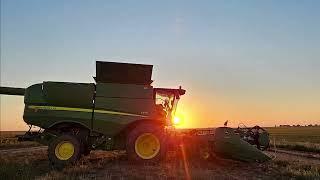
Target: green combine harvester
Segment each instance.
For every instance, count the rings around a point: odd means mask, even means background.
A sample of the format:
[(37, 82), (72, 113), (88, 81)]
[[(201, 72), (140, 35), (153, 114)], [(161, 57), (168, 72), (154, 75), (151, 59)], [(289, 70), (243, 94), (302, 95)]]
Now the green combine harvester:
[[(164, 158), (169, 150), (176, 149), (182, 144), (188, 146), (192, 153), (201, 158), (207, 159), (214, 154), (229, 158), (250, 162), (257, 161), (262, 162), (271, 159), (259, 150), (260, 146), (267, 147), (269, 143), (269, 136), (265, 131), (259, 132), (262, 128), (255, 131), (241, 128), (235, 129), (225, 127), (213, 129), (194, 129), (182, 133), (174, 128), (173, 120), (178, 101), (186, 91), (180, 87), (176, 89), (155, 88), (151, 85), (152, 65), (106, 62), (97, 61), (95, 83), (46, 82), (32, 85), (27, 88), (0, 87), (0, 94), (24, 96), (25, 105), (23, 118), (30, 128), (26, 134), (18, 138), (22, 141), (36, 141), (48, 146), (48, 157), (53, 166), (60, 167), (76, 162), (83, 155), (88, 155), (90, 151), (98, 149), (107, 150), (126, 150), (128, 159), (135, 162), (156, 162)], [(32, 126), (41, 127), (37, 133), (30, 130)]]

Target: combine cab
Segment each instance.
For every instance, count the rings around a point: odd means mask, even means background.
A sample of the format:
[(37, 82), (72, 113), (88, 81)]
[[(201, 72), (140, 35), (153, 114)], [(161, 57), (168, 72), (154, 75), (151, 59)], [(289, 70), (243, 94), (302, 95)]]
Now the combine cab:
[[(91, 150), (99, 149), (106, 150), (126, 150), (129, 160), (137, 162), (155, 162), (165, 157), (168, 148), (176, 147), (187, 139), (194, 139), (201, 144), (206, 144), (210, 152), (237, 159), (244, 160), (248, 157), (240, 154), (245, 152), (250, 153), (254, 160), (261, 161), (268, 160), (267, 156), (262, 158), (261, 152), (243, 140), (245, 136), (232, 133), (231, 129), (225, 128), (217, 128), (214, 133), (199, 135), (200, 131), (194, 130), (187, 133), (177, 133), (172, 123), (178, 101), (185, 92), (181, 87), (176, 89), (155, 88), (151, 85), (152, 65), (103, 62), (97, 61), (96, 66), (96, 72), (95, 83), (45, 82), (33, 85), (25, 89), (21, 88), (0, 87), (0, 94), (15, 95), (24, 95), (25, 108), (23, 118), (30, 127), (35, 126), (42, 128), (39, 132), (28, 132), (19, 140), (34, 140), (48, 146), (48, 155), (51, 163), (57, 167), (62, 167), (67, 164), (75, 162), (83, 155), (89, 154)], [(197, 143), (192, 145), (198, 147)]]

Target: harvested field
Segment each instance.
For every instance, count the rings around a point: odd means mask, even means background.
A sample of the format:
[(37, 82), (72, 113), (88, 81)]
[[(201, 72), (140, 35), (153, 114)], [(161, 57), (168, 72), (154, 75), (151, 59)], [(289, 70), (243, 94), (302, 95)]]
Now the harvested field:
[(271, 139), (275, 138), (277, 142), (278, 141), (297, 142), (303, 142), (316, 143), (320, 144), (320, 126), (318, 127), (274, 127), (266, 128), (266, 130), (270, 133), (271, 137)]
[(274, 127), (270, 128), (266, 128), (269, 133), (270, 133), (271, 139), (271, 146), (273, 147), (275, 143), (276, 147), (291, 150), (320, 153), (320, 127)]
[(22, 135), (26, 132), (24, 131), (0, 131), (0, 150), (3, 149), (21, 148), (28, 147), (33, 147), (40, 146), (42, 145), (36, 142), (20, 142), (17, 140), (19, 139), (14, 136), (18, 135)]
[(4, 149), (0, 150), (0, 179), (94, 179), (172, 179), (320, 179), (320, 159), (311, 157), (307, 154), (302, 152), (298, 155), (283, 152), (265, 152), (276, 158), (269, 162), (261, 164), (257, 163), (247, 163), (224, 159), (217, 157), (208, 162), (190, 160), (187, 158), (184, 162), (179, 149), (175, 152), (169, 152), (166, 160), (158, 164), (134, 164), (127, 161), (125, 152), (121, 151), (114, 151), (110, 152), (100, 151), (94, 151), (88, 156), (82, 157), (80, 161), (75, 165), (67, 167), (59, 171), (52, 169), (47, 158), (47, 147), (43, 146), (39, 147), (35, 147), (17, 148), (8, 150)]
[[(138, 165), (129, 163), (125, 158), (125, 153), (117, 151), (110, 152), (98, 151), (93, 152), (88, 156), (83, 158), (74, 166), (67, 167), (61, 171), (52, 170), (49, 165), (46, 154), (46, 149), (39, 149), (34, 151), (18, 152), (4, 155), (0, 150), (1, 157), (0, 162), (0, 179), (14, 178), (33, 179), (65, 179), (66, 176), (72, 179), (163, 179), (252, 179), (266, 179), (313, 178), (319, 178), (320, 160), (316, 160), (312, 163), (309, 163), (309, 159), (301, 157), (297, 158), (287, 154), (277, 153), (277, 159), (273, 161), (264, 164), (252, 163), (249, 164), (225, 159), (217, 158), (210, 162), (205, 163), (188, 161), (185, 165), (180, 157), (172, 156), (162, 163), (155, 165)], [(269, 154), (274, 155), (271, 151)]]

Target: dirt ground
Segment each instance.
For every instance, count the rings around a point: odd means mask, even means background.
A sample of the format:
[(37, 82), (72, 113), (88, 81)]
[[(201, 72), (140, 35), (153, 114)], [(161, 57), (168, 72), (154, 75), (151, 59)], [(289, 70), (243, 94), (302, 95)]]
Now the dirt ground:
[(320, 179), (319, 173), (320, 169), (320, 159), (303, 154), (297, 155), (290, 152), (265, 152), (276, 158), (271, 161), (263, 164), (255, 163), (247, 163), (224, 159), (217, 157), (208, 162), (184, 159), (175, 152), (171, 152), (165, 161), (155, 165), (139, 165), (130, 163), (126, 159), (125, 152), (113, 151), (114, 152), (94, 151), (88, 156), (84, 157), (75, 165), (66, 168), (60, 171), (52, 170), (47, 157), (47, 147), (35, 147), (5, 150), (0, 150), (0, 179), (113, 179), (201, 179), (279, 179)]

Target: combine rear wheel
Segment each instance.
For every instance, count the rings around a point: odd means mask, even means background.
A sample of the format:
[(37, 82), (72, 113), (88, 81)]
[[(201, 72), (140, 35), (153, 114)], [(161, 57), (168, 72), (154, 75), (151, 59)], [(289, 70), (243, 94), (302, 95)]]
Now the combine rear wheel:
[(164, 157), (165, 157), (166, 148), (165, 137), (164, 129), (158, 126), (150, 124), (146, 124), (148, 125), (141, 125), (137, 127), (130, 132), (127, 137), (127, 140), (126, 147), (129, 160), (140, 163), (149, 163), (156, 162), (160, 160)]
[(62, 168), (67, 165), (70, 164), (74, 163), (80, 158), (81, 152), (81, 146), (79, 141), (76, 137), (69, 135), (62, 135), (50, 142), (48, 149), (48, 156), (50, 161), (55, 168)]

